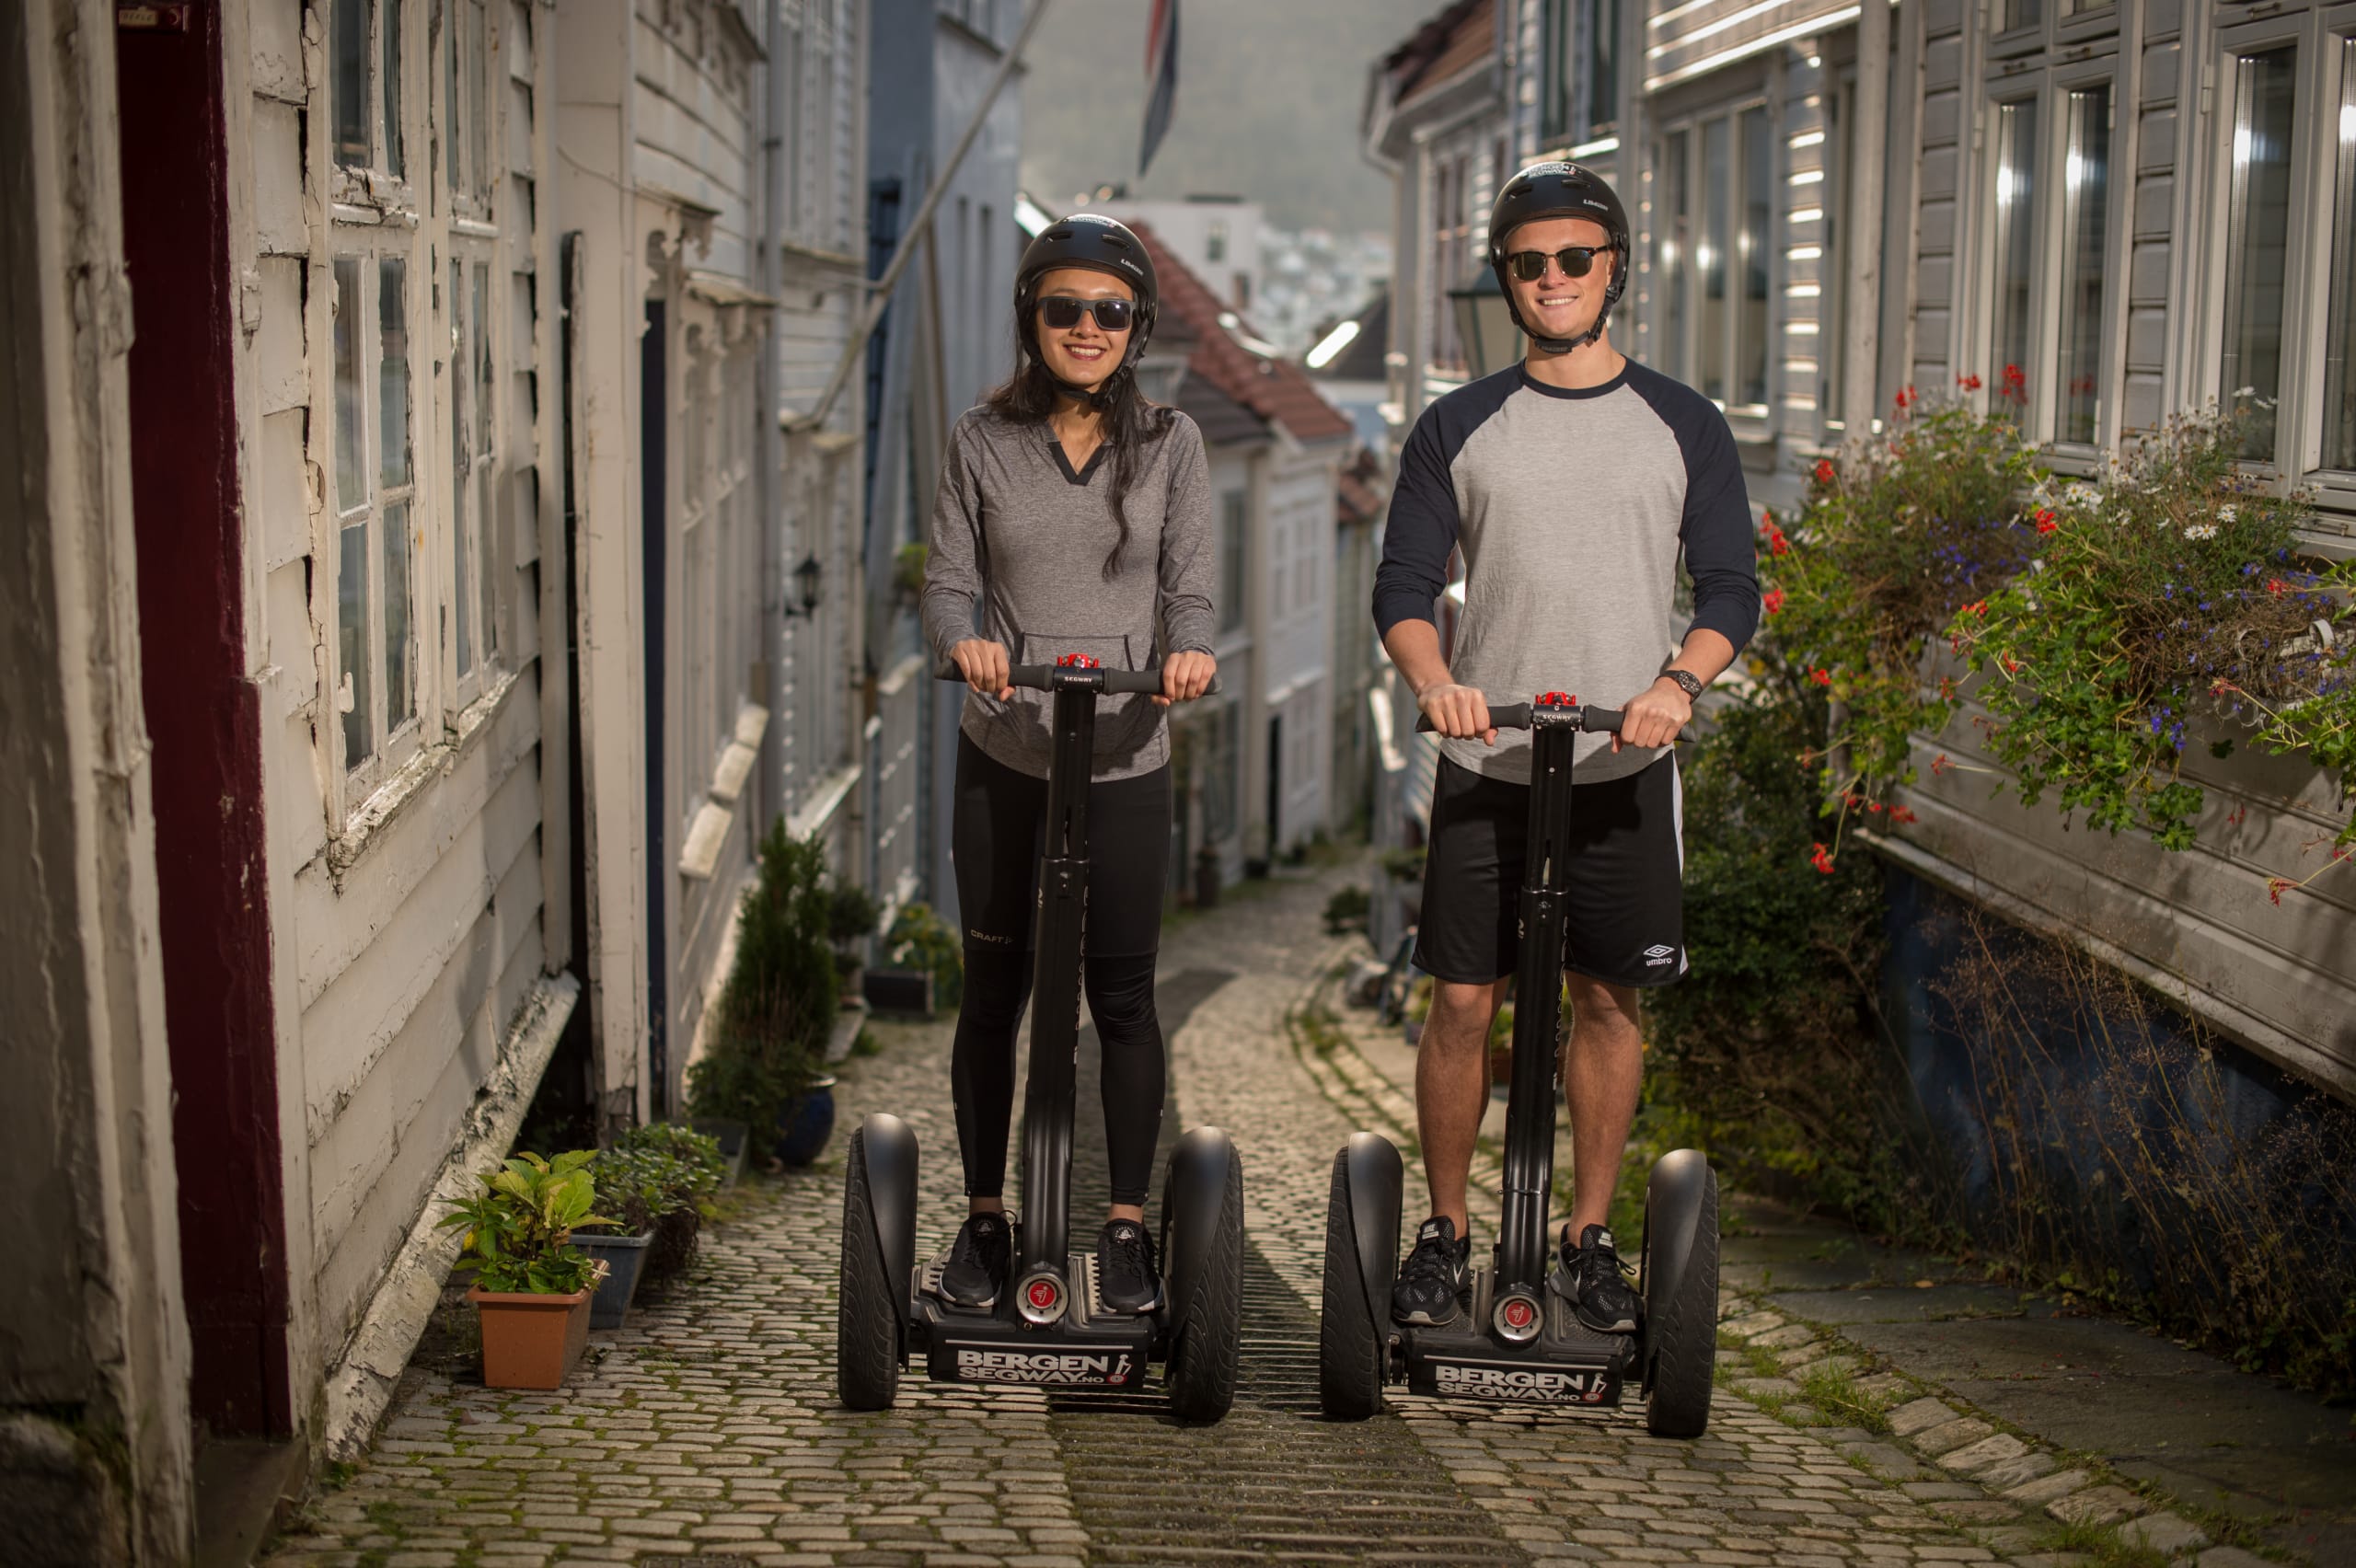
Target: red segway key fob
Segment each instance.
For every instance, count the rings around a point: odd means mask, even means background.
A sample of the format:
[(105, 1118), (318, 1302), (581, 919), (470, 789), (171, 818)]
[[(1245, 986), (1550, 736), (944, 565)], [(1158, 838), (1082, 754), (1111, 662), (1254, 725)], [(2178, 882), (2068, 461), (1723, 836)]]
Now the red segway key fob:
[(1098, 659), (1080, 653), (1068, 653), (1057, 658), (1057, 664), (1060, 667), (1072, 667), (1087, 669), (1101, 668)]

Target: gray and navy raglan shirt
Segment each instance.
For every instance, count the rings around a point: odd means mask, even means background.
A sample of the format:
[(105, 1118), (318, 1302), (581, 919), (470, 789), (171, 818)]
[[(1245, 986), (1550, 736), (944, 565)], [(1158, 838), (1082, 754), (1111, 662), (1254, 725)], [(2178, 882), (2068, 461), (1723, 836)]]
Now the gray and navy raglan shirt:
[[(968, 410), (953, 427), (936, 493), (921, 606), (923, 628), (938, 668), (952, 668), (949, 650), (976, 635), (1003, 643), (1012, 664), (1051, 663), (1066, 654), (1084, 654), (1111, 668), (1155, 668), (1169, 651), (1212, 651), (1216, 562), (1207, 463), (1199, 430), (1186, 415), (1171, 410), (1165, 431), (1143, 445), (1124, 505), (1129, 539), (1111, 577), (1103, 569), (1120, 536), (1111, 502), (1114, 461), (1103, 445), (1076, 472), (1048, 424), (1014, 422), (984, 406)], [(1035, 778), (1046, 778), (1052, 755), (1051, 694), (1018, 687), (1009, 701), (968, 690), (960, 727), (992, 760)], [(1150, 773), (1170, 759), (1166, 711), (1143, 694), (1098, 698), (1092, 774), (1100, 781)]]
[[(1463, 550), (1464, 606), (1448, 658), (1452, 678), (1502, 705), (1560, 690), (1586, 702), (1618, 708), (1651, 685), (1683, 640), (1673, 602), (1680, 556), (1692, 582), (1692, 626), (1718, 630), (1739, 652), (1755, 630), (1761, 605), (1751, 515), (1738, 453), (1722, 412), (1699, 392), (1631, 361), (1615, 378), (1593, 388), (1564, 389), (1532, 380), (1519, 363), (1456, 389), (1425, 409), (1403, 450), (1372, 599), (1380, 634), (1408, 618), (1429, 620), (1449, 580), (1451, 550)], [(1494, 749), (1477, 739), (1444, 741), (1445, 755), (1491, 778), (1527, 784), (1530, 774), (1527, 732), (1500, 732)], [(1666, 747), (1608, 751), (1609, 735), (1580, 734), (1574, 756), (1582, 783), (1632, 775), (1657, 759)]]

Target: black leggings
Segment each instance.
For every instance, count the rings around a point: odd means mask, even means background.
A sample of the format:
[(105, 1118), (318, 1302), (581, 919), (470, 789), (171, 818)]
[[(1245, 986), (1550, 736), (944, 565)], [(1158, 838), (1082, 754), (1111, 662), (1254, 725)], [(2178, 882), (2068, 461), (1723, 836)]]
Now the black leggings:
[[(1031, 919), (1035, 905), (1036, 861), (1045, 814), (1045, 781), (999, 764), (961, 734), (957, 759), (953, 852), (964, 928), (965, 978), (953, 1054), (953, 1089), (968, 1196), (1003, 1195), (1015, 1088), (1016, 1035), (1032, 985)], [(1169, 775), (1166, 768), (1138, 778), (1096, 783), (1091, 790), (1089, 912), (1082, 984), (1102, 1049), (1102, 1097), (1114, 1204), (1143, 1205), (1148, 1193), (1167, 1087), (1164, 1048), (1154, 1001), (1154, 976), (1170, 821)]]

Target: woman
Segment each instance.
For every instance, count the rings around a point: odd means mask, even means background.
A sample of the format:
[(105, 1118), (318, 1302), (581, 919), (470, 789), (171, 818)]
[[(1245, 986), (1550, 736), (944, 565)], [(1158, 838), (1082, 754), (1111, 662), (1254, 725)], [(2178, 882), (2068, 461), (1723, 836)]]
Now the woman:
[(970, 1210), (941, 1271), (941, 1294), (961, 1306), (993, 1306), (1009, 1275), (1012, 1244), (1002, 1199), (1014, 1090), (1016, 1030), (1030, 989), (1034, 891), (1051, 749), (1048, 694), (1010, 687), (1009, 667), (1084, 653), (1110, 668), (1161, 668), (1161, 695), (1099, 699), (1091, 774), (1085, 993), (1101, 1043), (1112, 1201), (1095, 1248), (1103, 1301), (1115, 1311), (1144, 1312), (1159, 1303), (1160, 1280), (1143, 1209), (1165, 1096), (1164, 1051), (1152, 996), (1171, 813), (1166, 707), (1202, 695), (1214, 674), (1210, 495), (1201, 435), (1190, 420), (1141, 396), (1134, 371), (1155, 320), (1153, 265), (1138, 236), (1115, 221), (1081, 213), (1049, 227), (1028, 247), (1015, 278), (1016, 374), (953, 429), (937, 496), (922, 607), (935, 658), (968, 682), (956, 762), (953, 854), (963, 916), (965, 981), (953, 1049), (953, 1085)]

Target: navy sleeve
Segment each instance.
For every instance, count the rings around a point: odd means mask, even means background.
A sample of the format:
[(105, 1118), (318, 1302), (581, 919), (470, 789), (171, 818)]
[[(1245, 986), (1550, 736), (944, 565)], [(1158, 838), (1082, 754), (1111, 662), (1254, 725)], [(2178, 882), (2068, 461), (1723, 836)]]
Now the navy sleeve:
[(1403, 448), (1385, 526), (1382, 557), (1375, 576), (1371, 605), (1379, 637), (1399, 623), (1412, 618), (1435, 623), (1435, 603), (1448, 585), (1449, 559), (1457, 544), (1460, 516), (1450, 469), (1451, 458), (1441, 435), (1439, 405), (1426, 409)]
[(1724, 635), (1738, 655), (1756, 630), (1761, 606), (1754, 533), (1740, 460), (1725, 417), (1709, 399), (1669, 378), (1646, 369), (1641, 376), (1631, 374), (1631, 383), (1671, 429), (1685, 460), (1687, 480), (1680, 530), (1686, 570), (1692, 582), (1694, 615), (1689, 630), (1704, 627)]

